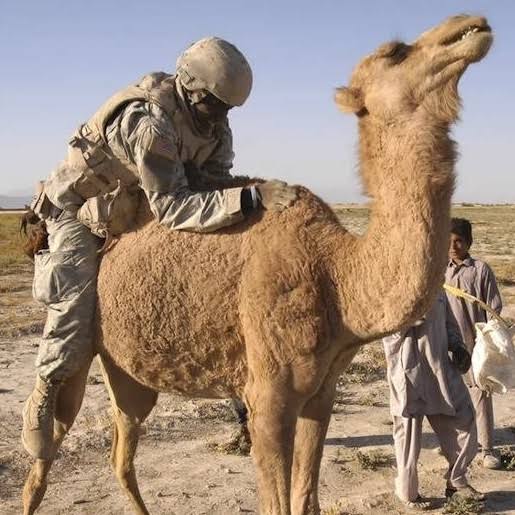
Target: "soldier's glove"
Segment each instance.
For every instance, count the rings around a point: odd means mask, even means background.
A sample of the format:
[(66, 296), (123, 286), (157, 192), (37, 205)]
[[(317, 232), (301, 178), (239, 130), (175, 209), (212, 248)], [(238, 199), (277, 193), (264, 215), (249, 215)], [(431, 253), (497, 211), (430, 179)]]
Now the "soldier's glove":
[(256, 185), (255, 187), (257, 191), (258, 198), (262, 206), (266, 209), (280, 211), (290, 206), (297, 198), (297, 192), (296, 188), (282, 181), (276, 180), (272, 180)]
[(458, 346), (455, 350), (451, 350), (451, 359), (450, 357), (451, 363), (461, 372), (459, 373), (465, 374), (469, 369), (471, 365), (471, 354), (464, 347)]

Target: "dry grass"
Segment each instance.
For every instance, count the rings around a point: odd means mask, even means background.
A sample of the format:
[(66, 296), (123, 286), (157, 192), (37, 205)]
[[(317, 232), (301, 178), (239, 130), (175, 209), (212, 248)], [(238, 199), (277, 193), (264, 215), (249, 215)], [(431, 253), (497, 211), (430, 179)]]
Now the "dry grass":
[(383, 348), (380, 342), (375, 342), (362, 347), (354, 359), (345, 371), (341, 378), (340, 382), (345, 383), (361, 384), (374, 382), (379, 379), (384, 379), (386, 374), (386, 365)]
[(379, 468), (391, 467), (394, 463), (394, 459), (393, 455), (384, 453), (382, 450), (374, 449), (369, 451), (365, 451), (357, 450), (355, 453), (355, 458), (362, 469), (367, 470), (375, 471)]
[(350, 512), (344, 510), (341, 505), (340, 503), (336, 503), (336, 504), (328, 508), (321, 513), (324, 515), (350, 515)]
[(482, 513), (484, 507), (484, 503), (480, 501), (474, 499), (468, 498), (466, 499), (455, 496), (447, 503), (443, 511), (444, 514), (463, 515), (467, 515), (478, 514)]
[(355, 447), (336, 447), (334, 456), (331, 456), (330, 461), (333, 465), (336, 465), (339, 472), (349, 476), (359, 475), (361, 469), (372, 470), (393, 464), (393, 455), (385, 455), (381, 449), (372, 449), (367, 452)]
[(251, 446), (250, 435), (247, 428), (243, 426), (239, 426), (226, 442), (212, 442), (208, 444), (208, 448), (216, 452), (224, 454), (244, 456), (249, 456), (250, 454)]
[(6, 214), (0, 213), (0, 274), (11, 273), (17, 270), (22, 269), (31, 262), (23, 253), (22, 248), (23, 238), (19, 233), (20, 218), (20, 214)]
[(29, 258), (24, 255), (22, 250), (23, 238), (19, 232), (20, 215), (0, 213), (0, 337), (9, 338), (18, 337), (25, 334), (37, 333), (41, 331), (45, 316), (45, 308), (34, 301), (31, 294), (33, 266)]
[(511, 471), (515, 471), (515, 447), (504, 446), (500, 448), (500, 455), (503, 469)]

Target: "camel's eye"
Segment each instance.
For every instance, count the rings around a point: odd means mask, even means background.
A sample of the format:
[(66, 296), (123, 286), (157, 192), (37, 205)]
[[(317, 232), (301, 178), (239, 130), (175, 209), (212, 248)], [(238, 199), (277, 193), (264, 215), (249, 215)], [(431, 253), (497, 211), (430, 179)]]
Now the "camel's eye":
[(392, 47), (388, 53), (385, 57), (389, 59), (392, 63), (392, 64), (396, 65), (404, 61), (408, 55), (411, 49), (410, 45), (400, 42), (395, 42)]
[(404, 60), (410, 52), (411, 48), (410, 46), (402, 42), (397, 41), (393, 41), (384, 45), (378, 49), (378, 54), (380, 58), (387, 59), (390, 63), (394, 65), (398, 64)]

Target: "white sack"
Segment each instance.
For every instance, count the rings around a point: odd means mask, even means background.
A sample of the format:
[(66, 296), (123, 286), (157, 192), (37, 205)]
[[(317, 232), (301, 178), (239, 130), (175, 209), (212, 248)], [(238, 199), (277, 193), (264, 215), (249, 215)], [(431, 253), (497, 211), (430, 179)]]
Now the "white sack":
[(515, 387), (515, 327), (508, 328), (495, 318), (486, 323), (476, 323), (476, 341), (472, 356), (472, 370), (475, 381), (480, 389), (493, 393), (506, 393), (507, 389)]

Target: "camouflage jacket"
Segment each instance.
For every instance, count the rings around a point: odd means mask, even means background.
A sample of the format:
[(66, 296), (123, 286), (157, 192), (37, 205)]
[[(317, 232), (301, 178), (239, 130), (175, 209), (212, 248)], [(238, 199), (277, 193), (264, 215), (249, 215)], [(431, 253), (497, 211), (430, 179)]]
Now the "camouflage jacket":
[[(144, 94), (119, 92), (104, 104), (87, 123), (80, 127), (70, 142), (68, 158), (53, 172), (45, 183), (44, 190), (52, 203), (61, 209), (77, 209), (89, 198), (102, 193), (102, 183), (88, 171), (97, 164), (81, 168), (76, 158), (78, 147), (87, 164), (100, 159), (85, 159), (91, 153), (88, 144), (102, 146), (100, 154), (106, 154), (103, 162), (116, 172), (112, 177), (130, 183), (132, 178), (144, 191), (153, 213), (159, 222), (172, 229), (183, 229), (197, 231), (211, 231), (237, 222), (243, 218), (241, 211), (241, 187), (207, 192), (195, 192), (189, 188), (186, 171), (189, 167), (195, 173), (228, 176), (233, 161), (232, 136), (227, 119), (202, 133), (196, 124), (179, 81), (174, 76), (158, 73), (144, 77), (136, 87), (143, 87)], [(107, 189), (115, 189), (110, 178), (100, 177), (107, 182)], [(163, 83), (167, 86), (166, 96), (156, 96), (163, 88)], [(124, 103), (120, 98), (131, 99)], [(98, 168), (106, 167), (101, 163)]]

